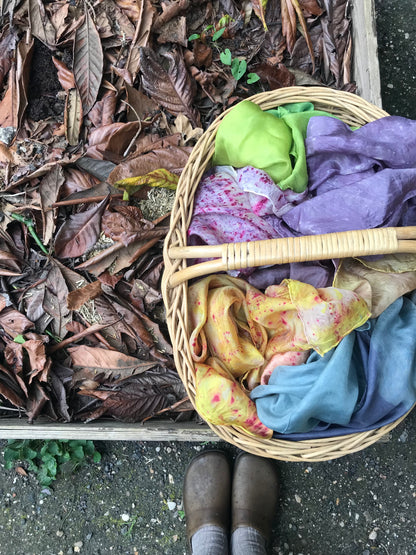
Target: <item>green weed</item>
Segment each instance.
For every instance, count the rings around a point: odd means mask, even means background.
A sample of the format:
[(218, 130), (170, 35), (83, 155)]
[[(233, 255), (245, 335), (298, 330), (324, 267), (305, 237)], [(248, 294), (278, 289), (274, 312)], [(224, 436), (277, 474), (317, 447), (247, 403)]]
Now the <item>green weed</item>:
[(10, 469), (14, 467), (17, 462), (24, 464), (28, 471), (36, 474), (39, 483), (44, 486), (48, 486), (56, 479), (58, 474), (72, 473), (80, 466), (90, 460), (97, 464), (101, 459), (101, 455), (96, 449), (93, 442), (89, 440), (9, 440), (4, 452), (5, 468)]

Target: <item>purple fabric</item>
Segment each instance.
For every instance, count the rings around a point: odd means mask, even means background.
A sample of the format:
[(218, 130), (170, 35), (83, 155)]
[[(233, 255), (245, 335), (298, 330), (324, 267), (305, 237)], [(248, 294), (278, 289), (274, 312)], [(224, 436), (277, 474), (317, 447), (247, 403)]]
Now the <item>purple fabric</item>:
[(307, 131), (306, 146), (309, 181), (308, 189), (312, 197), (283, 216), (284, 221), (295, 235), (302, 234), (315, 234), (387, 226), (413, 225), (416, 221), (416, 121), (394, 116), (382, 118), (353, 131), (343, 121), (322, 116), (311, 118)]

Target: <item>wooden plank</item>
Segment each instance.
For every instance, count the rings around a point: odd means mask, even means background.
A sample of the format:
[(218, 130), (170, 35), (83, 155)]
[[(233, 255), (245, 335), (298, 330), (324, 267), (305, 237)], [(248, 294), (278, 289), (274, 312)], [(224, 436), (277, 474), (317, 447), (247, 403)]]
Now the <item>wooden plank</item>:
[(382, 107), (380, 72), (379, 67), (375, 7), (374, 0), (353, 0), (351, 12), (352, 22), (353, 48), (353, 79), (357, 84), (357, 91), (358, 95), (377, 106)]
[(0, 439), (83, 439), (109, 441), (117, 440), (128, 441), (190, 441), (194, 442), (207, 441), (219, 441), (219, 437), (206, 425), (202, 425), (192, 422), (175, 423), (168, 421), (150, 421), (144, 424), (129, 424), (113, 421), (99, 421), (86, 424), (72, 423), (55, 423), (39, 419), (33, 424), (28, 424), (25, 418), (0, 419)]

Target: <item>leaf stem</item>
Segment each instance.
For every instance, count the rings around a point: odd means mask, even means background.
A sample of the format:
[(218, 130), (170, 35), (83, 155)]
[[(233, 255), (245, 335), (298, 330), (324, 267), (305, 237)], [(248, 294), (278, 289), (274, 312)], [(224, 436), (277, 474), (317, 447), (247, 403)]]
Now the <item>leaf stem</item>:
[(27, 226), (29, 232), (32, 236), (36, 243), (42, 251), (43, 252), (47, 255), (50, 253), (48, 251), (41, 241), (34, 228), (34, 226), (33, 222), (30, 218), (26, 218), (20, 214), (12, 213), (9, 215), (14, 219), (22, 223)]

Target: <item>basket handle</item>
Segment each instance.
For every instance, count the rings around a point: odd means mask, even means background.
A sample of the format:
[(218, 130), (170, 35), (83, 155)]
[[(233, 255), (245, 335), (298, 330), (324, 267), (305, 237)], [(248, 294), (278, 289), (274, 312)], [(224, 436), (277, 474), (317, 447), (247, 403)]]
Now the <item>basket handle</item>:
[(169, 286), (173, 288), (188, 280), (213, 273), (244, 268), (296, 262), (301, 262), (392, 253), (416, 253), (416, 241), (410, 241), (416, 238), (416, 225), (407, 227), (367, 229), (307, 236), (271, 239), (248, 242), (214, 245), (171, 247), (168, 252), (169, 256), (173, 259), (206, 258), (211, 256), (215, 259), (188, 267), (173, 273), (169, 280)]

